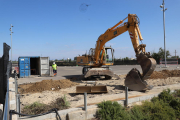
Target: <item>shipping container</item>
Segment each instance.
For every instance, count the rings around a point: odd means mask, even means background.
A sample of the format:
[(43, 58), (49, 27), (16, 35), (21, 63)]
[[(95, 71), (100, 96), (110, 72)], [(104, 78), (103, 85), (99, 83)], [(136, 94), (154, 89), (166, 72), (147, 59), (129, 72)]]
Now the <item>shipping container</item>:
[(49, 76), (50, 74), (49, 61), (49, 57), (32, 56), (31, 56), (20, 56), (18, 59), (19, 73), (19, 77), (22, 78), (31, 76), (35, 75), (33, 76)]

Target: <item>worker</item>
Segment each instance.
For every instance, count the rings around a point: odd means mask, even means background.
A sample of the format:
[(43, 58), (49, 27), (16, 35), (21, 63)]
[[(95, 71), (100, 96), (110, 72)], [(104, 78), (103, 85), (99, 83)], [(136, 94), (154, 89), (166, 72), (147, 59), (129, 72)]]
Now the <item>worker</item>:
[(55, 62), (53, 62), (52, 67), (54, 75), (55, 77), (57, 74), (57, 64), (56, 66)]
[(108, 63), (109, 59), (109, 55), (106, 55), (106, 60)]

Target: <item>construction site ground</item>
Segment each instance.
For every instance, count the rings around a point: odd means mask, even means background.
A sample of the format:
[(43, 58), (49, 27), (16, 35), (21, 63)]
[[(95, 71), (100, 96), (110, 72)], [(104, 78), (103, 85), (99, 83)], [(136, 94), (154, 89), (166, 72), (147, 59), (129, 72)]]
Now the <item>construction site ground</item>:
[[(19, 91), (21, 95), (20, 102), (21, 100), (21, 108), (25, 106), (34, 102), (38, 102), (48, 104), (55, 100), (57, 98), (66, 96), (68, 102), (69, 100), (70, 104), (70, 107), (79, 107), (83, 106), (84, 101), (84, 97), (83, 94), (75, 94), (77, 85), (84, 85), (86, 84), (81, 81), (83, 77), (82, 74), (82, 67), (77, 67), (73, 66), (75, 67), (58, 67), (58, 75), (55, 77), (41, 77), (33, 76), (29, 78), (19, 78), (18, 81), (19, 87)], [(112, 78), (111, 80), (101, 80), (101, 79), (97, 81), (97, 85), (106, 85), (108, 90), (108, 93), (102, 94), (88, 94), (87, 97), (87, 101), (88, 105), (95, 104), (102, 102), (104, 100), (119, 100), (123, 98), (124, 98), (124, 93), (123, 95), (125, 89), (124, 84), (124, 79), (126, 75), (132, 68), (136, 68), (142, 72), (140, 66), (138, 65), (120, 65), (116, 66), (112, 66), (110, 67), (114, 73), (120, 76), (120, 79), (116, 79)], [(147, 80), (147, 84), (155, 86), (156, 89), (159, 88), (173, 84), (175, 84), (180, 83), (180, 69), (175, 66), (170, 66), (167, 68), (160, 68), (160, 66), (157, 66), (154, 73), (152, 74), (151, 78)], [(129, 96), (140, 96), (148, 94), (146, 93), (138, 92), (134, 91), (129, 91)], [(153, 89), (149, 91), (147, 92), (155, 92)]]

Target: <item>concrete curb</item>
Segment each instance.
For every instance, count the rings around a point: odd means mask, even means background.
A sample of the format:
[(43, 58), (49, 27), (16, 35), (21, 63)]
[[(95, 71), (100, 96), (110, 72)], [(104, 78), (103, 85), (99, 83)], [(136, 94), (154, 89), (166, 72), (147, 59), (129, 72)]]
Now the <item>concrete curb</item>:
[[(91, 106), (87, 106), (87, 111), (85, 111), (84, 112), (83, 107), (76, 108), (72, 108), (64, 110), (58, 111), (59, 115), (60, 115), (62, 120), (83, 120), (95, 118), (96, 113), (99, 108), (98, 109), (97, 105), (89, 105)], [(133, 105), (135, 103), (141, 102), (143, 101), (152, 99), (153, 97), (157, 97), (161, 92), (157, 93), (148, 95), (142, 96), (131, 98), (128, 99), (129, 106)], [(33, 120), (56, 120), (56, 114), (54, 113), (50, 113), (52, 114), (49, 114), (37, 117), (32, 118), (22, 117), (18, 119)], [(123, 106), (124, 106), (124, 101), (126, 100), (118, 100), (120, 101), (116, 101)], [(175, 90), (171, 90), (172, 92)]]

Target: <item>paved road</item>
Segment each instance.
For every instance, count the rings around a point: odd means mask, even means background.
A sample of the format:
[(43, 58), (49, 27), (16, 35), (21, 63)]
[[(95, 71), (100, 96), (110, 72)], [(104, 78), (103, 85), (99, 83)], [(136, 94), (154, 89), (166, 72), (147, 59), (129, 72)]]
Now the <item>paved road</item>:
[[(56, 77), (36, 77), (38, 76), (34, 77), (24, 78), (19, 78), (18, 80), (18, 84), (38, 82), (39, 81), (51, 79), (56, 80), (64, 79), (68, 78), (67, 79), (75, 76), (79, 76), (82, 75), (82, 67), (80, 66), (75, 66), (71, 67), (67, 66), (59, 66), (57, 70), (57, 74), (58, 73)], [(136, 68), (141, 72), (142, 72), (141, 67), (138, 65), (113, 65), (115, 66), (110, 66), (110, 67), (115, 74), (120, 75), (127, 74), (132, 68)], [(175, 68), (178, 66), (170, 66), (167, 68), (160, 68), (160, 67), (158, 64), (155, 70), (156, 71), (160, 71), (164, 69), (172, 70), (173, 69), (177, 69), (179, 70), (180, 68)]]

